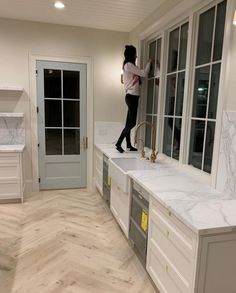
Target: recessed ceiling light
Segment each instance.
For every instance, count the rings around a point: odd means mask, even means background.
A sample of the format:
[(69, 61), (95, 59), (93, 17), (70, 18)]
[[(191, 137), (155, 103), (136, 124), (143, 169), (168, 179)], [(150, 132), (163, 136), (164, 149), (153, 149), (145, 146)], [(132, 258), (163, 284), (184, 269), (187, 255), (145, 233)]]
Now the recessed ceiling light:
[(56, 1), (54, 4), (54, 6), (58, 9), (63, 9), (65, 7), (64, 3), (60, 2), (61, 1)]

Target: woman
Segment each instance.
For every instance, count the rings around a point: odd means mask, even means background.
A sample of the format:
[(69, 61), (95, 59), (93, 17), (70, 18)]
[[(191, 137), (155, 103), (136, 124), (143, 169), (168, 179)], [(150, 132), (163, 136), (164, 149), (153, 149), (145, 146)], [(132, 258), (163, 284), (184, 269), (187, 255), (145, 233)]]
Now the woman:
[(116, 149), (121, 153), (125, 152), (121, 145), (125, 137), (126, 138), (127, 148), (131, 151), (138, 151), (131, 144), (130, 134), (131, 130), (136, 124), (137, 113), (139, 96), (140, 94), (140, 87), (141, 81), (140, 77), (146, 77), (150, 69), (151, 61), (148, 62), (144, 70), (138, 68), (135, 64), (137, 56), (136, 55), (136, 48), (130, 44), (125, 47), (124, 55), (125, 59), (123, 65), (123, 78), (126, 95), (125, 100), (128, 107), (128, 111), (127, 115), (126, 124), (116, 144)]

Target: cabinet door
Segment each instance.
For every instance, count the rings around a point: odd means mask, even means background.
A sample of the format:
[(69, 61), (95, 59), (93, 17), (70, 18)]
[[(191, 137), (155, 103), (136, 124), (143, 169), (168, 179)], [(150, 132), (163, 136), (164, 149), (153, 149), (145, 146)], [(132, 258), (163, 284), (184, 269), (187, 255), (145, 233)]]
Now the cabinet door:
[(220, 234), (212, 236), (201, 236), (201, 251), (199, 259), (198, 271), (198, 275), (196, 287), (197, 288), (195, 292), (200, 293), (236, 293), (236, 252), (236, 234), (233, 230), (232, 232)]
[(129, 216), (130, 198), (129, 194), (126, 193), (121, 190), (120, 189), (119, 196), (119, 219), (121, 227), (125, 234), (128, 239), (129, 229)]
[(22, 185), (22, 177), (21, 179), (22, 174), (21, 170), (20, 157), (19, 153), (1, 153), (0, 156), (0, 199), (18, 199), (22, 197), (23, 190)]
[(119, 194), (120, 190), (119, 190), (117, 185), (115, 181), (113, 180), (112, 179), (111, 186), (111, 192), (110, 207), (113, 214), (118, 221), (119, 217), (120, 205)]
[(129, 230), (129, 216), (130, 198), (128, 194), (122, 191), (118, 184), (113, 180), (111, 182), (111, 198), (110, 207), (113, 214), (117, 220), (117, 221), (127, 238), (128, 238)]
[(191, 231), (172, 214), (168, 212), (168, 210), (153, 199), (150, 200), (149, 219), (148, 250), (147, 259), (147, 269), (153, 280), (161, 292), (170, 293), (174, 292), (189, 293), (193, 292), (193, 288), (194, 272), (196, 259), (195, 255), (196, 239), (195, 234)]

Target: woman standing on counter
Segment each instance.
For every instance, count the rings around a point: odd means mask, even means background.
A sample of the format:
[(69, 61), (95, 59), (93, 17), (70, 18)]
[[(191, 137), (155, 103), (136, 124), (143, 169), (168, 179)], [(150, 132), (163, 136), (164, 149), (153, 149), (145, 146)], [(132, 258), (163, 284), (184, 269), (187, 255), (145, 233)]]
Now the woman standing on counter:
[(130, 133), (132, 128), (136, 125), (137, 112), (140, 93), (141, 77), (146, 77), (150, 69), (151, 60), (149, 60), (144, 70), (137, 67), (135, 63), (137, 58), (136, 53), (136, 48), (130, 44), (125, 47), (124, 55), (125, 59), (123, 65), (123, 72), (124, 70), (123, 77), (124, 85), (126, 94), (125, 99), (128, 109), (127, 117), (125, 127), (122, 131), (120, 136), (116, 144), (116, 149), (121, 153), (125, 152), (121, 145), (125, 137), (126, 138), (127, 148), (131, 151), (137, 151), (137, 149), (132, 146), (131, 143)]

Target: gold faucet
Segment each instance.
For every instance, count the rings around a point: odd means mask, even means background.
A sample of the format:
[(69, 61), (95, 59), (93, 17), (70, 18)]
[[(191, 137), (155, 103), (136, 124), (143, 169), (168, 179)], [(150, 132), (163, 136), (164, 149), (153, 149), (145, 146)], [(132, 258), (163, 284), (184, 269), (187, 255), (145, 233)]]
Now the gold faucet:
[(139, 123), (136, 128), (135, 133), (134, 142), (136, 145), (138, 140), (137, 137), (139, 128), (144, 125), (149, 125), (152, 129), (152, 152), (150, 158), (151, 162), (154, 163), (157, 157), (158, 151), (157, 153), (155, 149), (156, 147), (156, 129), (153, 124), (147, 121), (142, 121), (144, 122)]

